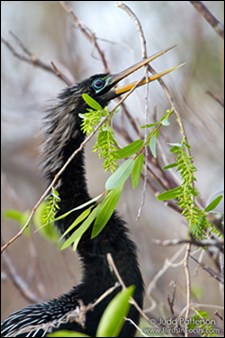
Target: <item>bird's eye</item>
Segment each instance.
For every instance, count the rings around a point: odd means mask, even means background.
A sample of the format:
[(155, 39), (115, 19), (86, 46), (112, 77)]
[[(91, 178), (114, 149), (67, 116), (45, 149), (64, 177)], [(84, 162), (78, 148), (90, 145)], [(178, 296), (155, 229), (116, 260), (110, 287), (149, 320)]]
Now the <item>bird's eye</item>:
[(94, 89), (98, 91), (99, 90), (103, 89), (105, 85), (105, 80), (104, 80), (100, 78), (96, 79), (95, 79), (92, 84)]

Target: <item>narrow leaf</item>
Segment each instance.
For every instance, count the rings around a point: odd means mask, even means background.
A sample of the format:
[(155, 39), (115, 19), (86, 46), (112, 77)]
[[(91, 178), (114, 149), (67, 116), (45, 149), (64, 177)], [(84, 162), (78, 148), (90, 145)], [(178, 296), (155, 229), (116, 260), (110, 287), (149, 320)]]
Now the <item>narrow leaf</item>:
[(141, 148), (143, 146), (144, 142), (144, 141), (139, 139), (134, 141), (127, 146), (123, 148), (116, 151), (115, 154), (117, 159), (121, 159), (129, 157), (134, 154), (138, 152)]
[(77, 210), (79, 210), (86, 207), (87, 206), (97, 201), (102, 198), (105, 193), (106, 192), (102, 193), (96, 197), (95, 197), (92, 199), (77, 207), (72, 209), (56, 218), (53, 220), (56, 221), (64, 218), (73, 212)]
[(223, 198), (223, 195), (220, 195), (216, 197), (205, 209), (206, 212), (208, 212), (216, 208), (219, 204)]
[(80, 226), (65, 242), (62, 246), (61, 249), (62, 250), (66, 249), (68, 247), (74, 242), (78, 239), (80, 239), (85, 232), (87, 230), (94, 220), (98, 212), (98, 205), (91, 213), (88, 217)]
[(82, 212), (69, 227), (63, 234), (60, 239), (61, 239), (67, 235), (71, 230), (84, 220), (90, 213), (93, 206), (90, 207)]
[(89, 95), (84, 93), (83, 95), (82, 93), (82, 97), (83, 99), (88, 105), (89, 106), (93, 109), (96, 110), (101, 110), (103, 109), (99, 103), (90, 96)]
[(141, 175), (143, 165), (144, 161), (144, 154), (141, 154), (136, 158), (132, 172), (132, 176), (131, 174), (132, 180), (132, 188), (134, 189), (138, 186)]
[(131, 286), (126, 289), (119, 292), (113, 299), (109, 304), (103, 314), (99, 323), (96, 336), (99, 337), (117, 337), (124, 323), (126, 317), (129, 311), (130, 305), (129, 301), (134, 292), (134, 286)]
[(149, 144), (153, 157), (155, 158), (157, 157), (156, 152), (157, 136), (156, 134), (152, 136)]
[(173, 163), (168, 165), (162, 168), (165, 170), (168, 170), (172, 168), (177, 167), (178, 164), (177, 163)]
[(12, 209), (8, 209), (10, 210), (6, 210), (3, 212), (3, 216), (6, 218), (7, 218), (20, 222), (20, 221), (22, 217), (22, 212), (18, 211), (20, 210)]
[(155, 126), (158, 125), (158, 122), (153, 123), (144, 125), (143, 124), (140, 128), (144, 129), (145, 128), (150, 128)]
[(169, 119), (168, 121), (168, 116), (166, 116), (161, 119), (161, 124), (164, 126), (169, 126), (170, 124)]
[(171, 146), (175, 146), (181, 148), (182, 147), (182, 143), (167, 143)]
[(175, 187), (177, 188), (171, 189), (162, 193), (157, 196), (157, 199), (161, 201), (165, 200), (169, 200), (177, 198), (180, 194), (181, 192), (181, 188), (179, 187)]
[(130, 175), (132, 171), (134, 165), (134, 161), (133, 159), (129, 159), (122, 163), (122, 164), (107, 180), (105, 186), (106, 190), (111, 190), (121, 186), (122, 185), (123, 185)]
[(94, 224), (92, 232), (92, 238), (96, 237), (102, 230), (105, 226), (111, 217), (119, 201), (122, 192), (123, 186), (123, 184), (121, 187), (111, 190), (106, 198), (98, 205), (99, 209), (99, 211)]
[[(20, 224), (20, 228), (23, 228), (29, 216), (30, 212), (27, 210), (24, 212), (23, 213), (18, 210), (14, 209), (8, 209), (10, 210), (6, 210), (3, 212), (3, 216), (6, 218), (16, 221)], [(30, 226), (26, 228), (23, 233), (25, 236), (29, 236), (30, 234)]]

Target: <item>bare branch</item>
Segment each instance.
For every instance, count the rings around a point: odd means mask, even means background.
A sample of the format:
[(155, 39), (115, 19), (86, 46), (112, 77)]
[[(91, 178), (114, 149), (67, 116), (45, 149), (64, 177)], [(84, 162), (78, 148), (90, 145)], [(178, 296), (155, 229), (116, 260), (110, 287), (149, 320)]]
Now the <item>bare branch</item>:
[[(115, 264), (112, 256), (111, 253), (108, 253), (107, 256), (107, 260), (110, 268), (115, 274), (119, 282), (123, 289), (127, 288), (126, 287), (126, 286), (120, 275), (118, 270)], [(137, 303), (134, 299), (135, 298), (131, 298), (130, 302), (137, 310), (143, 318), (149, 322), (150, 322), (148, 317), (139, 306)]]
[(185, 244), (192, 244), (199, 247), (216, 247), (223, 251), (224, 243), (225, 242), (218, 239), (217, 239), (197, 240), (193, 237), (192, 236), (190, 240), (186, 239), (181, 239), (165, 240), (163, 241), (158, 239), (154, 240), (153, 238), (153, 243), (163, 246), (171, 246)]
[(208, 89), (206, 93), (210, 96), (218, 103), (220, 103), (218, 104), (222, 107), (224, 107), (224, 103), (223, 99), (220, 98), (211, 91), (209, 90)]
[(73, 84), (73, 82), (68, 79), (69, 78), (64, 75), (66, 74), (64, 74), (58, 69), (53, 61), (51, 61), (51, 64), (54, 71), (55, 75), (59, 78), (69, 86)]
[[(134, 22), (140, 37), (142, 53), (143, 59), (148, 57), (147, 56), (146, 40), (145, 38), (143, 29), (140, 21), (134, 12), (127, 5), (122, 2), (118, 2), (116, 7), (118, 7), (125, 11)], [(144, 168), (144, 175), (143, 173), (144, 182), (142, 196), (141, 202), (138, 211), (137, 216), (137, 220), (140, 218), (143, 207), (145, 202), (145, 198), (147, 186), (147, 176), (148, 172), (147, 161), (145, 161)], [(147, 126), (149, 109), (148, 102), (149, 102), (148, 98), (149, 90), (148, 81), (145, 82), (147, 82), (145, 100), (145, 123)], [(147, 158), (148, 154), (147, 142), (148, 132), (146, 127), (145, 129), (144, 133), (145, 145), (146, 143), (144, 151), (145, 153), (145, 158)], [(148, 75), (148, 65), (144, 68), (146, 68), (145, 76), (147, 81)]]
[(95, 302), (90, 304), (86, 306), (87, 311), (91, 310), (96, 306), (110, 294), (121, 285), (120, 284), (119, 282), (116, 282), (114, 286), (105, 291)]
[(10, 33), (17, 43), (18, 45), (25, 54), (32, 58), (32, 54), (27, 48), (22, 41), (14, 32), (10, 31)]
[(109, 71), (109, 67), (107, 62), (105, 56), (104, 52), (103, 52), (98, 43), (97, 40), (95, 33), (90, 30), (90, 28), (89, 28), (79, 21), (79, 20), (73, 11), (72, 7), (71, 7), (64, 1), (59, 1), (60, 4), (70, 17), (71, 17), (74, 27), (79, 29), (88, 41), (93, 44), (97, 51), (102, 62), (104, 67), (104, 70), (107, 74)]
[(140, 21), (136, 15), (126, 4), (122, 2), (118, 2), (116, 5), (116, 6), (125, 11), (128, 15), (134, 22), (140, 37), (142, 49), (142, 52), (143, 58), (147, 58), (146, 40), (145, 38), (143, 29)]
[(220, 21), (212, 14), (202, 1), (190, 1), (190, 2), (204, 19), (210, 24), (220, 37), (224, 39), (224, 27)]
[(186, 302), (185, 321), (185, 337), (187, 337), (189, 336), (188, 325), (188, 321), (190, 313), (191, 294), (191, 280), (189, 264), (189, 260), (191, 249), (191, 245), (190, 242), (187, 246), (186, 251), (186, 253), (184, 261), (184, 268), (186, 279)]
[(126, 317), (125, 320), (130, 322), (136, 329), (136, 330), (140, 332), (142, 336), (146, 337), (150, 337), (149, 336), (145, 334), (141, 328), (131, 319)]
[(27, 300), (32, 303), (36, 303), (41, 301), (41, 299), (31, 290), (26, 282), (21, 275), (20, 276), (11, 258), (8, 253), (4, 252), (3, 256), (3, 260), (6, 266), (8, 271), (8, 275), (13, 283), (16, 287), (22, 296)]
[(222, 284), (224, 284), (224, 280), (222, 275), (218, 273), (213, 270), (207, 266), (203, 263), (198, 261), (194, 256), (190, 255), (190, 258), (195, 261), (198, 265), (202, 267), (202, 269), (206, 271), (209, 275), (218, 281)]
[(222, 322), (224, 319), (222, 315), (217, 312), (219, 311), (216, 311), (215, 313), (215, 317), (216, 315)]
[(169, 306), (172, 316), (174, 316), (175, 315), (174, 310), (174, 305), (176, 290), (176, 283), (177, 282), (173, 281), (171, 283), (173, 287), (173, 291), (172, 296), (171, 298), (168, 293), (167, 298), (167, 299)]
[[(47, 63), (43, 61), (34, 55), (28, 50), (17, 36), (13, 33), (11, 33), (19, 44), (20, 48), (28, 55), (26, 56), (20, 53), (6, 40), (2, 37), (1, 36), (1, 41), (11, 52), (14, 56), (22, 61), (42, 69), (55, 75), (63, 80), (67, 85), (71, 85), (72, 83), (66, 76), (55, 67), (54, 67)], [(59, 77), (59, 73), (61, 74)]]

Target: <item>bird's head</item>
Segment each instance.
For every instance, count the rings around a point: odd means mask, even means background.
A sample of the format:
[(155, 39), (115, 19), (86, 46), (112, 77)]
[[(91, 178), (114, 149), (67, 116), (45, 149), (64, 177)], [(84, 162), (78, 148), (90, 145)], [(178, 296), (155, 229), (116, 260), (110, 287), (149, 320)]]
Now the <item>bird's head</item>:
[(78, 113), (85, 113), (87, 109), (86, 103), (83, 101), (82, 94), (86, 93), (98, 102), (104, 108), (109, 102), (111, 100), (131, 90), (135, 86), (139, 87), (149, 82), (154, 81), (171, 72), (179, 67), (175, 67), (148, 77), (144, 77), (141, 81), (136, 81), (129, 84), (117, 87), (117, 84), (126, 77), (155, 59), (162, 55), (174, 47), (172, 47), (161, 51), (148, 58), (144, 59), (141, 61), (121, 72), (117, 74), (100, 74), (92, 76), (89, 78), (64, 90), (60, 97), (61, 99), (68, 98), (72, 101), (74, 98), (74, 104), (76, 101), (76, 108), (80, 107)]

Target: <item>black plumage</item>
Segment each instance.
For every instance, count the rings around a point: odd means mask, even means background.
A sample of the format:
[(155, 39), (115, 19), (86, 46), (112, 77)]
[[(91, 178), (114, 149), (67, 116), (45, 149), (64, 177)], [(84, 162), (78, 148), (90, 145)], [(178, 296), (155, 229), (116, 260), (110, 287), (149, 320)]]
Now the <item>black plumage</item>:
[[(111, 253), (120, 275), (126, 286), (135, 285), (134, 298), (140, 307), (142, 307), (144, 286), (137, 260), (135, 244), (130, 240), (127, 227), (124, 221), (114, 212), (103, 231), (94, 239), (90, 239), (91, 227), (82, 237), (77, 250), (82, 262), (83, 270), (83, 277), (81, 283), (70, 291), (57, 299), (27, 307), (10, 315), (7, 319), (2, 322), (1, 337), (45, 337), (48, 333), (63, 329), (72, 330), (83, 332), (91, 336), (95, 336), (99, 321), (107, 305), (121, 288), (116, 289), (95, 307), (93, 311), (87, 312), (84, 327), (80, 326), (74, 319), (79, 311), (80, 305), (80, 300), (86, 305), (92, 303), (107, 290), (116, 284), (117, 279), (114, 272), (110, 270), (106, 257), (107, 253)], [(48, 110), (45, 123), (46, 127), (46, 140), (44, 148), (44, 170), (47, 178), (50, 183), (68, 158), (80, 145), (85, 137), (80, 127), (81, 121), (79, 114), (87, 112), (87, 106), (82, 97), (83, 92), (89, 94), (104, 107), (109, 101), (131, 89), (134, 84), (127, 85), (118, 89), (114, 87), (119, 81), (131, 73), (168, 50), (164, 50), (116, 75), (105, 74), (95, 75), (80, 83), (65, 89), (58, 97), (56, 103)], [(84, 154), (83, 149), (72, 161), (61, 175), (56, 186), (61, 199), (59, 213), (62, 214), (90, 200), (85, 177)], [(62, 234), (67, 229), (83, 210), (75, 211), (65, 218), (55, 223)], [(130, 322), (126, 321), (119, 335), (121, 337), (133, 337), (135, 333), (135, 328)], [(139, 313), (132, 305), (128, 315), (137, 325), (139, 320)], [(155, 80), (173, 70), (172, 69), (143, 80), (139, 85)]]

